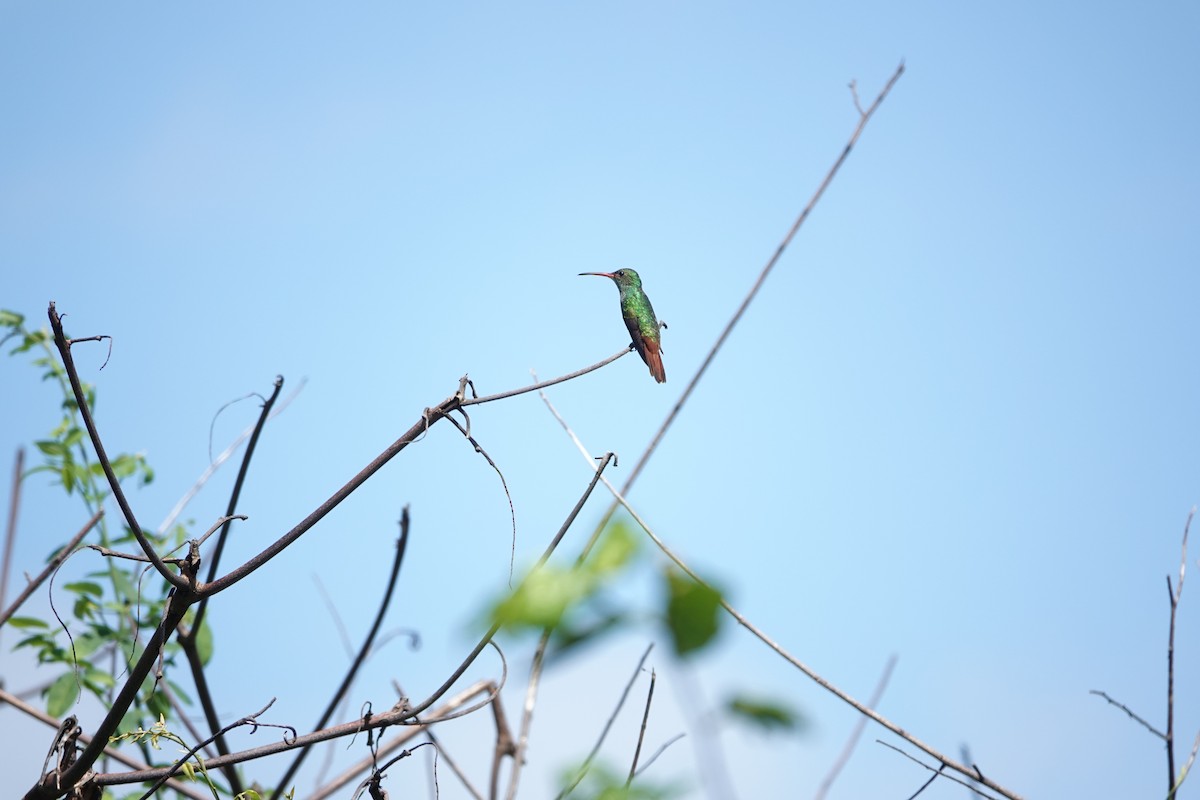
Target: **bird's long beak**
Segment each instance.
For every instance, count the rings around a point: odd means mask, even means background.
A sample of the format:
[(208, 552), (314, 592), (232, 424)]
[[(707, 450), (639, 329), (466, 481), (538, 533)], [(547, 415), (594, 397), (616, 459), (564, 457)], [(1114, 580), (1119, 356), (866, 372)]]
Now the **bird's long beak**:
[(579, 273), (579, 276), (594, 276), (607, 277), (615, 280), (615, 274), (611, 273), (599, 272), (585, 272), (583, 273)]

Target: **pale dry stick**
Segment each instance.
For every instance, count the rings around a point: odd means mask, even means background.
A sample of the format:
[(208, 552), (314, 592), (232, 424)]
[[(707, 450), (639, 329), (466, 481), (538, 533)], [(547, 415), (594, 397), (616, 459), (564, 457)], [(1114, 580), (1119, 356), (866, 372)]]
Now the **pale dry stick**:
[[(829, 186), (854, 147), (868, 122), (904, 72), (905, 67), (902, 61), (878, 96), (865, 112), (860, 112), (860, 121), (843, 149), (810, 199), (763, 268), (756, 280), (725, 327), (633, 468), (622, 487), (621, 494), (627, 494), (719, 351), (763, 285), (766, 279)], [(613, 501), (602, 517), (585, 549), (589, 551), (619, 505)]]
[(623, 707), (636, 680), (644, 668), (644, 664), (654, 646), (652, 642), (644, 652), (626, 685), (613, 711), (602, 730), (600, 736), (585, 760), (573, 777), (572, 782), (557, 795), (558, 800), (566, 797), (583, 780), (600, 750), (619, 713)]
[(686, 733), (678, 733), (662, 744), (642, 765), (636, 772), (635, 777), (644, 773), (657, 759), (661, 755), (672, 745), (686, 736)]
[[(24, 457), (24, 448), (19, 447), (16, 451), (10, 495), (10, 502), (6, 528), (3, 556), (0, 560), (0, 609), (4, 606), (7, 596), (7, 587), (11, 566), (12, 555), (15, 545), (17, 522), (20, 503)], [(1, 627), (4, 620), (0, 620)]]
[(0, 626), (4, 625), (15, 613), (20, 607), (55, 571), (74, 551), (79, 544), (104, 515), (103, 508), (97, 510), (85, 525), (55, 554), (42, 571), (24, 588), (11, 605), (0, 614)]
[(1200, 752), (1200, 732), (1198, 732), (1195, 738), (1188, 758), (1184, 766), (1181, 768), (1179, 778), (1172, 790), (1172, 797), (1176, 796), (1179, 789), (1182, 785), (1196, 759), (1198, 752)]
[[(61, 721), (50, 716), (39, 709), (26, 703), (16, 696), (0, 688), (0, 703), (5, 703), (54, 729), (59, 728)], [(140, 770), (145, 769), (150, 769), (149, 765), (130, 757), (119, 750), (114, 748), (106, 748), (104, 752), (106, 756), (131, 768)], [(177, 792), (193, 800), (212, 800), (212, 795), (199, 793), (187, 785), (173, 779), (168, 782), (168, 786)], [(91, 737), (81, 732), (78, 739), (86, 744), (91, 741)]]
[[(972, 769), (944, 755), (831, 683), (768, 636), (739, 612), (718, 592), (710, 586), (660, 539), (611, 482), (601, 475), (600, 480), (661, 551), (686, 574), (700, 585), (716, 593), (722, 606), (739, 624), (814, 682), (863, 714), (957, 772), (983, 784), (1011, 800), (1022, 800), (1021, 796), (982, 775), (978, 769)], [(542, 397), (551, 412), (573, 441), (592, 470), (596, 468), (592, 457), (543, 392)]]
[(448, 714), (481, 694), (489, 695), (494, 694), (495, 683), (485, 680), (476, 682), (451, 698), (442, 706), (425, 716), (420, 725), (412, 727), (381, 747), (375, 755), (366, 757), (348, 768), (330, 782), (306, 796), (306, 800), (326, 800), (356, 779), (365, 770), (371, 769), (377, 757), (385, 755), (397, 749), (423, 733), (432, 725)]
[[(158, 527), (156, 533), (160, 536), (164, 535), (170, 527), (221, 466), (233, 456), (241, 445), (252, 435), (257, 425), (253, 424), (245, 429), (206, 468), (202, 474), (178, 501)], [(302, 378), (297, 386), (291, 393), (276, 404), (268, 416), (268, 421), (282, 413), (305, 387), (306, 379)]]
[[(512, 763), (506, 800), (515, 800), (527, 749), (532, 717), (540, 684), (540, 679), (544, 663), (544, 658), (551, 631), (547, 629), (542, 633), (533, 656), (523, 709), (521, 726), (516, 741), (513, 746)], [(496, 783), (499, 760), (497, 757), (494, 764), (491, 797), (496, 797)]]
[[(857, 721), (851, 735), (815, 794), (816, 800), (823, 800), (835, 780), (841, 771), (848, 762), (866, 726), (867, 718), (861, 715)], [(896, 656), (892, 655), (887, 662), (882, 674), (868, 703), (871, 708), (876, 708), (879, 704), (897, 660)]]

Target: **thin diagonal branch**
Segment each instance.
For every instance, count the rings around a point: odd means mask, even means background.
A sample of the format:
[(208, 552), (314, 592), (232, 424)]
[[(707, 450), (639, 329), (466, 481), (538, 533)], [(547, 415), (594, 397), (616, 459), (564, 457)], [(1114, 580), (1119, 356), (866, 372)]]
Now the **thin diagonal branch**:
[(51, 559), (46, 566), (21, 592), (9, 607), (0, 614), (0, 626), (4, 625), (15, 613), (20, 607), (37, 589), (44, 582), (52, 575), (104, 515), (104, 511), (101, 509), (96, 511), (89, 520)]
[(1100, 690), (1090, 690), (1089, 694), (1100, 696), (1110, 704), (1124, 711), (1130, 718), (1139, 723), (1156, 736), (1161, 739), (1166, 740), (1166, 734), (1158, 730), (1150, 723), (1132, 711), (1129, 707), (1122, 703), (1117, 701), (1111, 697), (1105, 692)]
[(1165, 738), (1168, 774), (1168, 800), (1174, 800), (1177, 789), (1177, 780), (1175, 770), (1174, 737), (1174, 677), (1176, 617), (1185, 578), (1187, 554), (1187, 542), (1191, 523), (1197, 510), (1193, 506), (1187, 518), (1182, 538), (1180, 567), (1177, 586), (1173, 590), (1170, 576), (1166, 576), (1170, 604), (1168, 646), (1167, 715)]
[[(61, 721), (26, 703), (16, 696), (0, 688), (0, 703), (7, 703), (27, 715), (45, 724), (55, 730), (60, 727)], [(104, 752), (105, 756), (136, 770), (151, 769), (148, 765), (130, 757), (116, 748), (106, 748)], [(171, 789), (192, 800), (212, 800), (211, 794), (203, 794), (186, 785), (172, 779), (168, 784)], [(80, 733), (78, 739), (86, 744), (93, 740), (86, 733)]]
[[(323, 729), (342, 700), (369, 653), (388, 609), (397, 583), (406, 550), (410, 521), (408, 505), (402, 509), (400, 523), (400, 534), (396, 546), (396, 552), (387, 584), (377, 612), (369, 631), (341, 682), (315, 726), (314, 730)], [(305, 748), (300, 750), (278, 783), (272, 797), (277, 798), (284, 792), (310, 752), (312, 748)]]
[(626, 355), (631, 351), (631, 347), (627, 347), (607, 358), (590, 366), (558, 377), (517, 389), (482, 397), (464, 399), (460, 405), (465, 406), (475, 405), (494, 401), (534, 391), (578, 377), (601, 368)]
[[(24, 457), (24, 448), (18, 448), (15, 455), (8, 513), (3, 550), (3, 556), (0, 560), (0, 608), (7, 601), (7, 588), (16, 536), (18, 515), (20, 503)], [(0, 617), (0, 627), (6, 618), (10, 615)]]
[[(621, 490), (622, 495), (628, 493), (712, 362), (742, 317), (791, 242), (809, 216), (844, 163), (873, 115), (898, 81), (905, 69), (902, 61), (869, 108), (860, 114), (859, 122), (843, 149), (806, 205), (783, 238), (717, 339), (628, 476)], [(597, 526), (587, 549), (592, 547), (619, 505), (614, 501), (607, 509)]]
[(70, 383), (79, 412), (89, 433), (94, 450), (109, 483), (113, 496), (121, 510), (132, 533), (158, 573), (170, 584), (179, 589), (187, 588), (187, 581), (178, 574), (169, 569), (142, 530), (122, 489), (101, 440), (84, 393), (71, 351), (71, 341), (66, 338), (60, 317), (55, 308), (55, 302), (50, 302), (48, 313), (56, 344)]
[(637, 772), (638, 763), (643, 745), (653, 696), (656, 682), (656, 672), (652, 669), (642, 721), (631, 765), (626, 781), (625, 788), (629, 788)]
[[(225, 514), (227, 520), (221, 529), (212, 553), (208, 556), (209, 568), (207, 581), (211, 583), (216, 578), (218, 566), (224, 549), (252, 458), (262, 431), (282, 388), (284, 381), (282, 375), (277, 375), (273, 383), (273, 391), (264, 403), (242, 459), (241, 465), (232, 490)], [(180, 637), (180, 643), (186, 646), (193, 644), (206, 612), (209, 596), (204, 596), (198, 604), (190, 631)]]
[[(531, 574), (545, 564), (577, 517), (599, 481), (603, 479), (602, 473), (615, 457), (612, 453), (607, 453), (598, 466), (594, 465), (595, 474), (585, 490), (548, 546), (533, 567)], [(416, 706), (409, 709), (410, 716), (414, 716), (426, 710), (451, 688), (474, 661), (500, 629), (500, 623), (494, 623), (464, 660), (437, 690), (424, 701)]]
[[(600, 478), (616, 499), (664, 554), (699, 585), (707, 587), (719, 597), (722, 606), (739, 624), (814, 682), (863, 714), (961, 774), (978, 781), (1012, 800), (1021, 800), (1020, 796), (982, 775), (978, 769), (965, 766), (942, 754), (828, 681), (768, 636), (733, 607), (717, 590), (710, 586), (657, 536), (644, 520), (617, 489), (605, 478)], [(551, 412), (576, 444), (591, 470), (596, 468), (587, 450), (543, 393), (543, 398)]]
[(623, 707), (638, 676), (642, 672), (645, 662), (653, 647), (652, 643), (645, 650), (624, 689), (612, 713), (603, 728), (595, 744), (567, 787), (562, 790), (556, 797), (560, 800), (567, 796), (582, 780), (590, 769), (592, 763), (598, 754), (619, 713)]
[[(827, 795), (830, 788), (845, 765), (849, 760), (866, 726), (867, 717), (859, 716), (855, 726), (843, 749), (822, 782), (815, 796), (816, 800), (821, 800)], [(872, 708), (876, 708), (879, 704), (897, 660), (894, 654), (888, 660), (868, 704)]]
[[(236, 452), (238, 447), (251, 436), (258, 427), (257, 423), (248, 427), (236, 438), (209, 464), (199, 478), (184, 494), (160, 524), (156, 532), (161, 535), (165, 534), (189, 503), (200, 491), (220, 467)], [(283, 412), (304, 388), (306, 381), (302, 378), (295, 389), (286, 397), (276, 403), (269, 417), (270, 420)]]

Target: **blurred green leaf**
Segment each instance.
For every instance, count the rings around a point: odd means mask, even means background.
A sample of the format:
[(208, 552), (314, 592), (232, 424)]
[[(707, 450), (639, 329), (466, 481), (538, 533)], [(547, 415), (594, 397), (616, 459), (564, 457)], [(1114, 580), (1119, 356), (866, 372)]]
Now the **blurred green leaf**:
[(213, 654), (214, 645), (212, 633), (207, 616), (202, 621), (200, 627), (196, 632), (195, 642), (198, 656), (202, 665), (207, 665)]
[(103, 595), (103, 588), (97, 583), (90, 581), (79, 581), (65, 584), (63, 588), (69, 591), (81, 594), (93, 595), (99, 597)]
[(25, 317), (18, 313), (5, 309), (0, 309), (0, 326), (17, 328), (23, 324)]
[(8, 619), (7, 624), (19, 629), (31, 629), (36, 628), (41, 629), (45, 629), (49, 627), (47, 623), (43, 620), (31, 617), (17, 616), (13, 616)]
[(47, 704), (47, 713), (54, 717), (61, 717), (71, 706), (75, 701), (78, 694), (78, 690), (75, 676), (73, 672), (66, 672), (58, 677), (48, 688), (46, 692)]
[(716, 590), (700, 584), (679, 570), (672, 567), (665, 572), (667, 595), (666, 621), (676, 654), (682, 656), (695, 652), (710, 643), (718, 631), (721, 609), (721, 595)]
[(767, 698), (756, 698), (742, 695), (730, 698), (726, 704), (726, 710), (734, 717), (768, 731), (787, 731), (798, 730), (804, 726), (803, 716), (783, 703)]
[(636, 553), (638, 548), (638, 540), (624, 522), (618, 522), (608, 527), (588, 561), (587, 568), (599, 574), (608, 574), (626, 565)]
[(33, 443), (43, 454), (54, 457), (61, 457), (66, 455), (67, 449), (65, 445), (60, 441), (54, 440), (40, 440)]
[(529, 576), (511, 593), (500, 601), (493, 609), (491, 615), (492, 622), (511, 629), (556, 627), (569, 607), (584, 597), (588, 590), (579, 574), (549, 566), (544, 566)]

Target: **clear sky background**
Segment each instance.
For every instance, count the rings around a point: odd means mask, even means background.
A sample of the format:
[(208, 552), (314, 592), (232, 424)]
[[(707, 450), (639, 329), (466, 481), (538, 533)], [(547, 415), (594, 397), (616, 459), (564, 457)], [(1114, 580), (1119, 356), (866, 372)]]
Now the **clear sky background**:
[[(983, 772), (1028, 797), (1164, 797), (1161, 743), (1088, 690), (1106, 690), (1160, 727), (1165, 725), (1167, 574), (1177, 574), (1183, 521), (1200, 498), (1200, 373), (1197, 369), (1200, 7), (1194, 3), (897, 3), (51, 4), (0, 4), (0, 303), (40, 324), (54, 299), (73, 336), (111, 334), (114, 350), (81, 345), (76, 358), (99, 392), (98, 422), (110, 450), (145, 452), (158, 479), (132, 497), (143, 524), (155, 527), (209, 463), (209, 423), (225, 403), (284, 378), (304, 392), (267, 428), (225, 562), (231, 566), (290, 528), (469, 375), (484, 394), (591, 365), (627, 343), (612, 284), (577, 272), (634, 267), (663, 319), (667, 384), (657, 386), (634, 356), (549, 392), (591, 452), (617, 451), (623, 479), (858, 121), (847, 82), (872, 99), (903, 58), (908, 68), (630, 495), (655, 530), (722, 585), (742, 612), (835, 684), (865, 699), (890, 655), (900, 658), (880, 711), (954, 757), (965, 742)], [(412, 537), (389, 627), (419, 630), (420, 650), (393, 639), (361, 675), (349, 705), (390, 706), (394, 678), (415, 698), (435, 688), (473, 644), (479, 607), (506, 584), (512, 528), (496, 473), (443, 422), (281, 557), (213, 605), (220, 709), (231, 721), (278, 697), (269, 721), (311, 727), (346, 664), (336, 625), (314, 583), (319, 577), (354, 642), (364, 635), (386, 577), (401, 506), (411, 504)], [(855, 714), (732, 625), (706, 659), (682, 668), (661, 640), (648, 661), (660, 676), (646, 747), (689, 731), (647, 774), (705, 796), (697, 747), (708, 711), (733, 690), (776, 696), (801, 710), (810, 724), (801, 736), (771, 736), (720, 723), (726, 770), (740, 797), (810, 797), (856, 721)], [(473, 410), (473, 432), (504, 471), (516, 507), (518, 564), (532, 561), (585, 487), (590, 470), (535, 394)], [(549, 797), (558, 771), (588, 751), (656, 626), (648, 623), (551, 671), (534, 721), (523, 797)], [(57, 397), (23, 358), (0, 357), (0, 497), (8, 508), (8, 458), (58, 423)], [(871, 727), (831, 796), (907, 797), (928, 773), (873, 740), (897, 741)], [(86, 515), (37, 477), (23, 496), (16, 569), (30, 572)], [(1182, 761), (1200, 725), (1200, 576), (1185, 587), (1177, 640), (1176, 727)], [(6, 796), (34, 781), (52, 732), (0, 708), (0, 735), (18, 757), (0, 780)], [(448, 751), (485, 785), (492, 722), (482, 714), (444, 728)], [(187, 511), (199, 534), (222, 512), (235, 470), (227, 467)], [(529, 642), (509, 640), (508, 709), (515, 718), (528, 672)], [(604, 757), (626, 766), (641, 716), (636, 702), (619, 719)], [(215, 421), (214, 453), (255, 418), (255, 402), (239, 403)], [(11, 689), (36, 681), (6, 632), (1, 659)], [(392, 768), (392, 791), (423, 790), (427, 768), (415, 759)], [(563, 547), (572, 557), (607, 501), (597, 496)], [(621, 589), (635, 603), (651, 590), (649, 567)], [(484, 655), (465, 680), (499, 675), (496, 658)], [(924, 796), (961, 798), (965, 790), (940, 780)], [(443, 766), (441, 798), (465, 796)], [(311, 759), (296, 796), (309, 792), (320, 759)], [(233, 737), (237, 748), (265, 743), (265, 732)], [(1195, 777), (1180, 797), (1200, 797)]]

